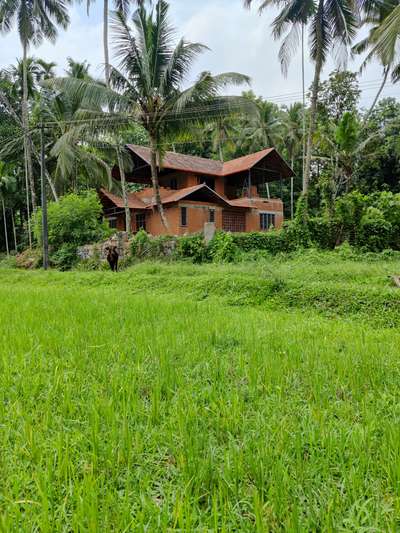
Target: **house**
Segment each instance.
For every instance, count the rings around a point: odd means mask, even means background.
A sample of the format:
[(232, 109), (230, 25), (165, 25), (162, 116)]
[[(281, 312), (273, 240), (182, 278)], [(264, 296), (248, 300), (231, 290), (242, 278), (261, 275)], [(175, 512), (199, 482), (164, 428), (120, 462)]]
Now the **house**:
[[(281, 199), (269, 198), (269, 182), (287, 179), (294, 175), (292, 170), (273, 147), (226, 162), (170, 152), (165, 153), (159, 175), (160, 190), (162, 201), (169, 226), (169, 233), (176, 235), (190, 234), (203, 231), (205, 223), (210, 222), (215, 224), (216, 229), (234, 232), (265, 231), (272, 227), (279, 228), (283, 222), (283, 204)], [(145, 185), (141, 191), (128, 194), (128, 204), (131, 211), (131, 231), (136, 232), (142, 228), (152, 235), (166, 234), (156, 207), (151, 186), (150, 153), (149, 148), (135, 145), (126, 145), (133, 159), (133, 169), (126, 177), (127, 181)], [(102, 188), (99, 194), (104, 210), (104, 215), (112, 227), (121, 231), (125, 230), (124, 202), (122, 198)], [(119, 171), (117, 167), (114, 171), (114, 177), (119, 178)]]

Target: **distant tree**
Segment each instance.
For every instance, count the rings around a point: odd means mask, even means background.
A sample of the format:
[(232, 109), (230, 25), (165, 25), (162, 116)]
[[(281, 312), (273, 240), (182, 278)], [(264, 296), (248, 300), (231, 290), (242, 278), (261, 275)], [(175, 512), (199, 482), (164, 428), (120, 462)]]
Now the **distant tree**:
[(90, 79), (89, 71), (90, 65), (86, 60), (82, 62), (78, 62), (74, 60), (70, 57), (67, 57), (67, 63), (68, 67), (65, 71), (66, 75), (73, 78), (82, 79)]
[(95, 82), (87, 82), (70, 78), (55, 82), (64, 90), (73, 92), (85, 90), (85, 98), (94, 105), (106, 106), (114, 112), (110, 115), (109, 131), (115, 131), (120, 125), (121, 119), (114, 115), (118, 110), (123, 118), (127, 113), (131, 115), (131, 119), (139, 122), (148, 134), (151, 154), (151, 174), (155, 200), (163, 225), (168, 229), (168, 224), (162, 204), (158, 178), (158, 168), (162, 162), (162, 155), (165, 148), (165, 139), (171, 136), (173, 132), (182, 131), (189, 122), (204, 122), (208, 116), (220, 116), (231, 111), (233, 105), (243, 104), (243, 100), (233, 97), (218, 97), (219, 91), (231, 84), (240, 85), (249, 81), (248, 77), (235, 73), (229, 73), (213, 76), (208, 72), (203, 72), (191, 88), (182, 89), (191, 66), (197, 57), (206, 47), (198, 43), (189, 43), (182, 39), (176, 43), (175, 32), (168, 20), (168, 4), (163, 0), (159, 0), (156, 5), (154, 13), (148, 13), (144, 7), (140, 7), (133, 15), (133, 31), (121, 12), (115, 13), (113, 21), (114, 39), (117, 58), (120, 62), (120, 69), (112, 68), (110, 78), (112, 89)]
[[(280, 12), (273, 22), (273, 34), (275, 38), (280, 38), (285, 34), (279, 55), (283, 71), (286, 72), (291, 58), (300, 41), (302, 27), (303, 29), (306, 24), (309, 30), (310, 56), (315, 65), (313, 84), (312, 84), (306, 157), (303, 180), (303, 194), (307, 195), (310, 181), (313, 141), (317, 120), (317, 108), (320, 89), (320, 80), (322, 69), (327, 59), (329, 53), (335, 49), (340, 49), (342, 54), (346, 51), (355, 35), (357, 26), (357, 10), (355, 0), (337, 0), (333, 2), (329, 0), (288, 0), (284, 2), (280, 0), (260, 0), (260, 11), (272, 5), (282, 8)], [(244, 0), (245, 5), (250, 6), (254, 0)]]
[(361, 93), (356, 73), (348, 71), (342, 71), (336, 70), (329, 74), (329, 79), (321, 83), (320, 88), (319, 102), (318, 107), (319, 119), (326, 120), (326, 118), (336, 121), (340, 120), (343, 115), (348, 112), (358, 114), (358, 106)]
[[(370, 27), (368, 36), (363, 39), (353, 47), (353, 52), (357, 54), (361, 54), (368, 50), (370, 51), (362, 65), (361, 70), (373, 59), (378, 59), (382, 66), (383, 70), (382, 82), (371, 106), (365, 116), (364, 120), (367, 120), (375, 107), (391, 72), (393, 82), (397, 82), (400, 78), (400, 55), (398, 51), (398, 41), (400, 37), (400, 32), (396, 26), (396, 19), (391, 23), (391, 17), (396, 17), (396, 8), (399, 4), (399, 0), (383, 0), (366, 2), (366, 11), (363, 23), (369, 25)], [(400, 25), (400, 15), (398, 21)]]
[(55, 41), (57, 34), (57, 25), (66, 28), (69, 22), (69, 17), (67, 11), (68, 0), (11, 0), (0, 3), (0, 32), (7, 33), (12, 29), (15, 22), (18, 26), (18, 30), (23, 52), (22, 64), (23, 68), (22, 115), (22, 124), (24, 132), (24, 145), (25, 163), (31, 190), (31, 197), (34, 210), (36, 206), (36, 199), (31, 152), (31, 138), (29, 134), (28, 81), (28, 64), (27, 57), (28, 49), (32, 44), (36, 46), (46, 39)]

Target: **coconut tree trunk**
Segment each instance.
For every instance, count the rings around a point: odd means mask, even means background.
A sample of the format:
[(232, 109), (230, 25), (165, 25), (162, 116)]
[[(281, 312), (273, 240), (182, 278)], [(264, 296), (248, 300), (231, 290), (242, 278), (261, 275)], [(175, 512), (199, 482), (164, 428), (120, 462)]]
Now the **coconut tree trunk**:
[(4, 233), (5, 237), (5, 241), (6, 247), (7, 257), (9, 257), (9, 248), (8, 239), (7, 224), (5, 207), (4, 200), (3, 196), (1, 196), (2, 209), (3, 213)]
[(305, 169), (305, 164), (306, 142), (306, 108), (305, 85), (305, 56), (304, 33), (304, 22), (302, 25), (301, 36), (302, 58), (302, 101), (303, 105), (302, 114), (302, 128), (303, 132), (302, 145), (302, 176), (304, 179)]
[(390, 71), (390, 67), (389, 66), (385, 66), (383, 79), (375, 98), (370, 108), (365, 116), (364, 120), (364, 124), (368, 119), (375, 107), (386, 84), (388, 76)]
[(108, 87), (110, 83), (110, 67), (109, 56), (108, 33), (108, 0), (104, 0), (103, 9), (103, 43), (104, 51), (105, 73), (105, 80)]
[[(311, 162), (313, 146), (313, 138), (316, 128), (317, 110), (319, 91), (320, 79), (323, 63), (322, 38), (322, 32), (320, 24), (317, 24), (316, 32), (317, 46), (317, 53), (313, 83), (312, 88), (309, 129), (308, 133), (306, 157), (303, 180), (303, 196), (307, 196), (309, 188), (311, 169)], [(319, 10), (323, 9), (323, 0), (320, 0), (319, 5)]]
[(167, 232), (169, 231), (169, 227), (168, 223), (163, 206), (160, 191), (158, 175), (157, 160), (157, 145), (155, 137), (152, 135), (150, 135), (151, 166), (151, 172), (154, 200), (157, 206), (158, 211), (163, 225)]
[(27, 44), (24, 40), (23, 44), (23, 84), (22, 107), (21, 105), (22, 113), (22, 123), (24, 134), (24, 156), (26, 163), (26, 169), (31, 195), (32, 206), (34, 211), (36, 210), (36, 197), (33, 170), (31, 150), (31, 141), (29, 133), (28, 99), (27, 65)]
[(13, 233), (14, 241), (14, 247), (16, 254), (17, 252), (17, 240), (16, 231), (14, 214), (14, 210), (12, 208), (11, 210), (11, 217)]
[(121, 182), (122, 194), (123, 198), (125, 215), (125, 219), (126, 231), (129, 236), (131, 233), (131, 219), (126, 186), (126, 177), (124, 167), (124, 163), (120, 148), (118, 146), (116, 150)]

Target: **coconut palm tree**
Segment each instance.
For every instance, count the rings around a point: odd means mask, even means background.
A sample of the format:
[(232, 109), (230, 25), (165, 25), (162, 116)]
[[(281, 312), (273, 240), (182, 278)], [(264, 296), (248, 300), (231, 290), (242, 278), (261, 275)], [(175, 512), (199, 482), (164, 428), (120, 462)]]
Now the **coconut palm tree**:
[(80, 80), (66, 79), (56, 80), (55, 84), (71, 93), (84, 91), (85, 99), (94, 106), (107, 106), (109, 119), (108, 126), (110, 132), (121, 127), (121, 117), (126, 121), (127, 115), (141, 124), (148, 133), (151, 156), (151, 175), (155, 202), (163, 224), (168, 230), (168, 223), (165, 216), (161, 199), (158, 178), (158, 169), (162, 164), (162, 156), (165, 147), (164, 140), (175, 132), (180, 131), (188, 124), (195, 122), (204, 123), (208, 118), (221, 116), (243, 105), (243, 99), (235, 97), (224, 97), (218, 96), (220, 90), (232, 84), (238, 85), (249, 82), (249, 77), (235, 73), (227, 73), (213, 76), (208, 72), (201, 73), (193, 85), (187, 89), (182, 89), (191, 66), (200, 53), (207, 49), (204, 45), (197, 43), (190, 43), (182, 39), (176, 43), (175, 32), (168, 20), (168, 3), (164, 0), (158, 0), (154, 12), (148, 13), (144, 6), (139, 7), (132, 16), (133, 30), (129, 25), (126, 19), (121, 12), (116, 12), (113, 17), (112, 27), (114, 35), (115, 54), (119, 62), (118, 69), (111, 66), (110, 87), (106, 87), (99, 83)]
[[(104, 60), (105, 80), (107, 85), (110, 86), (110, 78), (111, 68), (110, 64), (109, 41), (109, 0), (103, 0), (103, 48)], [(114, 0), (114, 7), (115, 11), (121, 12), (124, 16), (126, 18), (129, 12), (129, 8), (132, 3), (130, 0)], [(133, 2), (140, 6), (144, 4), (146, 0), (133, 0)], [(86, 0), (87, 10), (89, 13), (90, 4), (96, 0)], [(151, 3), (151, 0), (148, 1)]]
[(31, 152), (31, 139), (29, 133), (28, 81), (28, 65), (27, 58), (28, 50), (31, 45), (37, 46), (45, 39), (55, 42), (57, 34), (57, 25), (66, 28), (69, 22), (67, 7), (69, 0), (9, 0), (0, 3), (0, 32), (5, 33), (10, 32), (15, 24), (17, 24), (23, 51), (23, 86), (21, 107), (24, 136), (25, 167), (31, 190), (32, 206), (36, 209), (36, 197)]
[(248, 119), (247, 123), (243, 129), (243, 135), (249, 151), (256, 151), (268, 147), (277, 146), (282, 140), (282, 135), (283, 131), (282, 126), (282, 114), (276, 104), (260, 99), (256, 99), (255, 103), (256, 109), (255, 113)]
[(90, 79), (89, 71), (90, 65), (85, 59), (83, 62), (78, 62), (74, 60), (70, 57), (67, 57), (67, 63), (68, 67), (65, 71), (67, 76), (79, 79)]
[(385, 86), (390, 74), (394, 83), (400, 79), (400, 57), (396, 52), (396, 39), (392, 39), (388, 40), (389, 46), (382, 50), (376, 47), (378, 37), (380, 34), (380, 28), (385, 21), (393, 12), (399, 4), (399, 0), (383, 0), (379, 2), (374, 2), (367, 3), (365, 16), (362, 22), (371, 26), (369, 32), (368, 36), (363, 39), (352, 48), (352, 51), (357, 54), (361, 54), (368, 50), (370, 51), (362, 65), (361, 70), (374, 58), (379, 60), (383, 68), (383, 73), (382, 82), (375, 97), (373, 102), (365, 116), (364, 121), (366, 121), (374, 109)]
[[(53, 62), (45, 62), (44, 60), (33, 57), (28, 57), (26, 60), (27, 82), (27, 91), (28, 99), (33, 99), (40, 83), (44, 80), (54, 77), (56, 64)], [(24, 68), (24, 63), (22, 60), (18, 60), (16, 65), (12, 65), (3, 72), (13, 84), (13, 94), (18, 96), (22, 102), (23, 90)]]
[[(357, 0), (261, 0), (260, 11), (273, 5), (282, 8), (272, 25), (274, 37), (278, 39), (283, 38), (279, 56), (283, 72), (287, 72), (290, 60), (300, 43), (302, 27), (307, 26), (309, 34), (310, 56), (314, 63), (314, 75), (311, 92), (311, 101), (303, 182), (303, 195), (307, 195), (310, 181), (313, 141), (316, 125), (318, 97), (321, 73), (329, 53), (333, 51), (345, 53), (354, 37), (358, 23), (357, 10)], [(244, 4), (249, 7), (255, 0), (244, 0)]]

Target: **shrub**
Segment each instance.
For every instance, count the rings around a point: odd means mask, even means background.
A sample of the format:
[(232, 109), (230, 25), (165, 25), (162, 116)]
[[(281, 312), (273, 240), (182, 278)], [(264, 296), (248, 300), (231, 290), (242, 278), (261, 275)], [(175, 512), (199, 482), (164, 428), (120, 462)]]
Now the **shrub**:
[(202, 263), (208, 259), (208, 252), (207, 247), (205, 243), (203, 235), (199, 234), (196, 235), (184, 236), (177, 239), (177, 255), (182, 258), (190, 258), (193, 262), (198, 263)]
[(309, 239), (314, 246), (323, 249), (334, 249), (338, 238), (338, 226), (335, 220), (331, 220), (327, 216), (323, 217), (314, 217), (309, 219), (307, 227)]
[(359, 245), (369, 251), (381, 251), (389, 247), (389, 243), (391, 239), (392, 226), (391, 223), (386, 220), (382, 211), (374, 207), (368, 207), (360, 223), (360, 230), (357, 236), (357, 240)]
[(239, 253), (239, 249), (236, 244), (234, 238), (232, 234), (220, 231), (216, 232), (213, 238), (210, 242), (208, 246), (209, 255), (213, 262), (221, 263), (226, 262), (232, 262), (238, 259)]
[(50, 258), (50, 264), (55, 267), (61, 270), (69, 270), (78, 263), (79, 259), (77, 252), (77, 248), (75, 244), (65, 243), (57, 249), (51, 253)]
[[(52, 264), (62, 269), (70, 268), (76, 261), (74, 257), (77, 247), (105, 239), (111, 232), (106, 223), (102, 221), (102, 208), (97, 195), (93, 190), (82, 194), (69, 194), (64, 196), (57, 202), (51, 202), (48, 206), (48, 223), (50, 258)], [(42, 212), (40, 208), (33, 219), (34, 235), (40, 245), (42, 240)]]
[[(49, 245), (57, 249), (66, 243), (73, 244), (77, 247), (83, 245), (101, 240), (107, 237), (110, 233), (107, 224), (102, 222), (102, 208), (96, 193), (93, 190), (82, 194), (69, 194), (64, 196), (57, 202), (51, 202), (48, 206), (48, 219)], [(38, 209), (34, 222), (34, 233), (38, 242), (41, 243), (42, 237), (42, 214), (41, 209)]]
[(153, 237), (147, 234), (144, 230), (140, 230), (133, 239), (131, 243), (131, 253), (133, 257), (144, 258), (155, 258), (170, 257), (174, 255), (176, 246), (176, 237), (166, 236)]

